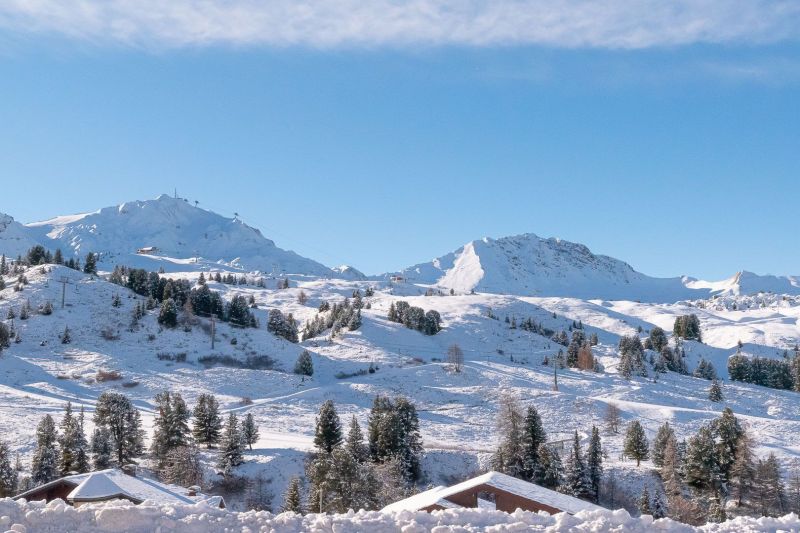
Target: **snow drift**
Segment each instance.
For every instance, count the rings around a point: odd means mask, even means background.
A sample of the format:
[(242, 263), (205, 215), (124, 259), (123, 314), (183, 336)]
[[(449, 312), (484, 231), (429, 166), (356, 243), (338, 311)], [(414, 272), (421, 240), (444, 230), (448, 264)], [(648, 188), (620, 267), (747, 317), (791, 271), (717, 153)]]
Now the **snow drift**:
[(470, 509), (437, 511), (432, 513), (418, 512), (381, 513), (377, 511), (330, 515), (284, 513), (277, 515), (266, 512), (229, 512), (200, 503), (193, 505), (158, 505), (149, 501), (137, 506), (123, 501), (86, 505), (74, 508), (57, 499), (49, 503), (16, 501), (4, 498), (0, 503), (0, 527), (19, 533), (43, 533), (69, 531), (88, 533), (127, 531), (131, 533), (159, 531), (163, 532), (208, 533), (226, 531), (270, 531), (276, 533), (294, 533), (304, 531), (336, 531), (342, 533), (370, 531), (376, 533), (390, 532), (419, 533), (436, 531), (436, 533), (490, 531), (545, 531), (549, 532), (588, 531), (643, 533), (655, 531), (688, 533), (693, 531), (722, 532), (798, 531), (800, 519), (793, 514), (778, 518), (739, 518), (722, 523), (695, 528), (666, 519), (653, 521), (651, 516), (633, 518), (624, 510), (581, 512), (573, 516), (562, 513), (553, 516), (520, 511), (510, 514), (497, 511)]

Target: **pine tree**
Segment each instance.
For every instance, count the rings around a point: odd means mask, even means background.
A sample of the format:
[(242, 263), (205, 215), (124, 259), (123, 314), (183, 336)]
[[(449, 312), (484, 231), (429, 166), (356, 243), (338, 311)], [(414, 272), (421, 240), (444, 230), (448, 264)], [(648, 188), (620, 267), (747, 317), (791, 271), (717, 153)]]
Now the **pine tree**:
[(722, 387), (716, 379), (711, 382), (711, 386), (708, 390), (708, 399), (715, 403), (719, 403), (724, 399), (722, 395)]
[(96, 254), (89, 252), (86, 257), (84, 267), (83, 269), (84, 273), (96, 275), (97, 273), (97, 259)]
[(565, 468), (564, 483), (561, 488), (562, 492), (578, 498), (587, 499), (592, 497), (591, 483), (589, 479), (578, 434), (575, 430), (572, 449), (567, 458)]
[(641, 515), (650, 515), (652, 514), (650, 498), (649, 491), (646, 485), (639, 499), (638, 506), (639, 511)]
[(353, 415), (350, 427), (345, 444), (345, 446), (352, 456), (360, 463), (364, 463), (368, 461), (369, 457), (369, 451), (367, 446), (364, 441), (364, 437), (355, 415)]
[(598, 502), (603, 469), (602, 462), (603, 462), (601, 441), (598, 429), (593, 424), (589, 445), (586, 456), (587, 460), (587, 472), (590, 484), (592, 501)]
[(243, 422), (241, 430), (242, 443), (248, 445), (250, 450), (252, 450), (252, 445), (258, 441), (259, 436), (259, 432), (252, 413), (247, 413)]
[(59, 466), (60, 474), (63, 476), (71, 472), (75, 472), (82, 473), (88, 471), (88, 460), (86, 451), (87, 443), (83, 428), (83, 408), (79, 417), (75, 417), (72, 412), (71, 402), (68, 402), (65, 407), (65, 412), (60, 424), (61, 432), (60, 438), (58, 439), (61, 453)]
[(94, 417), (95, 425), (108, 430), (112, 448), (117, 464), (122, 467), (141, 454), (143, 450), (143, 432), (141, 428), (141, 417), (139, 411), (135, 409), (129, 399), (122, 394), (111, 391), (105, 391), (99, 396), (96, 406)]
[(56, 447), (57, 435), (54, 421), (50, 415), (45, 415), (37, 427), (37, 446), (33, 456), (31, 471), (31, 478), (34, 483), (38, 485), (46, 483), (57, 478), (59, 474), (58, 465), (58, 451)]
[(732, 466), (735, 461), (736, 452), (740, 438), (744, 435), (744, 430), (733, 412), (730, 408), (725, 408), (722, 413), (721, 417), (712, 422), (712, 428), (716, 443), (715, 449), (718, 467), (723, 481), (727, 481), (730, 477), (730, 473)]
[(230, 475), (234, 467), (239, 466), (243, 461), (242, 453), (243, 449), (243, 445), (239, 428), (238, 420), (235, 414), (230, 413), (226, 424), (224, 430), (220, 447), (220, 455), (217, 463), (224, 475)]
[(327, 400), (321, 405), (316, 424), (314, 443), (318, 450), (322, 452), (329, 453), (342, 442), (342, 433), (341, 424), (333, 402), (332, 400)]
[(165, 391), (156, 395), (155, 400), (157, 411), (154, 421), (154, 429), (151, 450), (158, 462), (158, 468), (161, 472), (168, 466), (167, 457), (172, 450), (188, 445), (190, 434), (188, 423), (190, 413), (184, 401), (179, 393), (172, 393)]
[(217, 400), (214, 395), (208, 394), (201, 394), (198, 398), (197, 403), (193, 412), (194, 418), (193, 431), (193, 435), (196, 441), (201, 444), (205, 444), (209, 448), (219, 443), (221, 437), (222, 425), (222, 419), (219, 412), (219, 405)]
[(158, 323), (165, 327), (172, 328), (177, 327), (177, 306), (175, 302), (172, 298), (167, 298), (162, 302), (158, 319)]
[(18, 483), (18, 473), (11, 463), (11, 453), (8, 444), (4, 441), (0, 440), (0, 498), (5, 498), (14, 496), (16, 492)]
[(564, 475), (564, 468), (560, 457), (556, 450), (545, 444), (541, 444), (539, 450), (540, 467), (536, 479), (536, 483), (547, 488), (555, 490), (563, 485)]
[(294, 369), (294, 373), (299, 375), (306, 376), (313, 376), (313, 364), (312, 359), (310, 354), (307, 350), (303, 350), (298, 357)]
[(539, 446), (547, 442), (547, 437), (545, 433), (540, 415), (534, 406), (530, 405), (527, 410), (524, 422), (523, 458), (523, 471), (526, 479), (531, 480), (535, 477), (536, 472), (539, 468)]
[(91, 447), (93, 458), (93, 466), (94, 470), (101, 470), (109, 468), (111, 462), (112, 448), (109, 430), (105, 428), (96, 428), (92, 436)]
[(652, 453), (651, 455), (653, 464), (657, 467), (661, 468), (664, 463), (664, 451), (669, 440), (676, 438), (673, 430), (669, 424), (669, 422), (665, 422), (659, 429), (652, 443)]
[(651, 514), (654, 519), (658, 519), (665, 518), (667, 513), (666, 507), (660, 492), (656, 491), (653, 496)]
[(72, 339), (71, 338), (71, 334), (70, 329), (66, 325), (64, 331), (60, 337), (60, 340), (62, 344), (70, 344)]
[(684, 471), (687, 484), (699, 490), (708, 490), (718, 486), (720, 478), (720, 471), (714, 434), (710, 426), (706, 424), (700, 427), (697, 434), (691, 437), (688, 442), (685, 467)]
[(637, 467), (640, 466), (640, 462), (647, 459), (649, 455), (649, 444), (643, 428), (638, 420), (633, 420), (628, 426), (624, 442), (624, 453), (629, 457), (637, 461)]
[(293, 477), (290, 482), (284, 497), (284, 503), (281, 509), (281, 512), (291, 512), (299, 514), (303, 514), (300, 486), (300, 479), (297, 477)]

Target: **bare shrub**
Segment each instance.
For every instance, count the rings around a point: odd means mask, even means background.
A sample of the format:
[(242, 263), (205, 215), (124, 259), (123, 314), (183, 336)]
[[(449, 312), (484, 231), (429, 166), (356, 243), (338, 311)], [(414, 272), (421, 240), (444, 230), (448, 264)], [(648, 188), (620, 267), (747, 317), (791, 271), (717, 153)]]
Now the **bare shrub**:
[(462, 370), (464, 365), (464, 355), (463, 351), (458, 344), (452, 344), (447, 351), (447, 360), (451, 370), (459, 374)]
[(117, 370), (106, 371), (101, 369), (97, 373), (95, 377), (97, 382), (103, 382), (121, 380), (123, 375)]

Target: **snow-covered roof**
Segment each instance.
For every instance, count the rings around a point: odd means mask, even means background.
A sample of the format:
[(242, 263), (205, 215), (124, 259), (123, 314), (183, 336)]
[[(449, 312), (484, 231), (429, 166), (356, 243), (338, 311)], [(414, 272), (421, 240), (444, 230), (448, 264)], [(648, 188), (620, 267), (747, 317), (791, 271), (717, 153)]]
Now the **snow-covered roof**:
[[(495, 471), (494, 470), (450, 487), (437, 487), (391, 504), (383, 508), (384, 511), (410, 510), (415, 511), (434, 505), (449, 507), (454, 505), (446, 498), (484, 484), (529, 500), (572, 514), (585, 510), (599, 510), (603, 508), (585, 501)], [(443, 505), (442, 501), (448, 502), (449, 506)]]
[(107, 469), (89, 473), (66, 476), (26, 492), (16, 497), (27, 499), (50, 486), (58, 484), (66, 484), (74, 487), (65, 499), (70, 502), (79, 502), (100, 501), (121, 498), (129, 499), (137, 503), (149, 500), (162, 503), (173, 503), (192, 504), (202, 501), (207, 501), (210, 505), (219, 506), (222, 500), (218, 497), (211, 497), (198, 493), (193, 496), (189, 495), (189, 489), (127, 474), (118, 469)]

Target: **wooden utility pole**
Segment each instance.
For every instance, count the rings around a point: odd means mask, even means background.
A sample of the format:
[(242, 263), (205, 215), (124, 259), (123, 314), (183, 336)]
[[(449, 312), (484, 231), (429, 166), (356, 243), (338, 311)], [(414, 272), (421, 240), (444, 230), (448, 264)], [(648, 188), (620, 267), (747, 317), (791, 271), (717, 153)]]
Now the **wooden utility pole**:
[(65, 306), (65, 298), (66, 284), (71, 283), (68, 277), (66, 276), (61, 276), (59, 282), (62, 283), (62, 289), (61, 308), (63, 309)]
[(214, 314), (212, 311), (211, 316), (211, 347), (213, 351), (215, 347), (215, 325)]
[(557, 372), (557, 370), (559, 362), (557, 357), (556, 357), (553, 365), (554, 369), (554, 376), (553, 391), (558, 391)]

